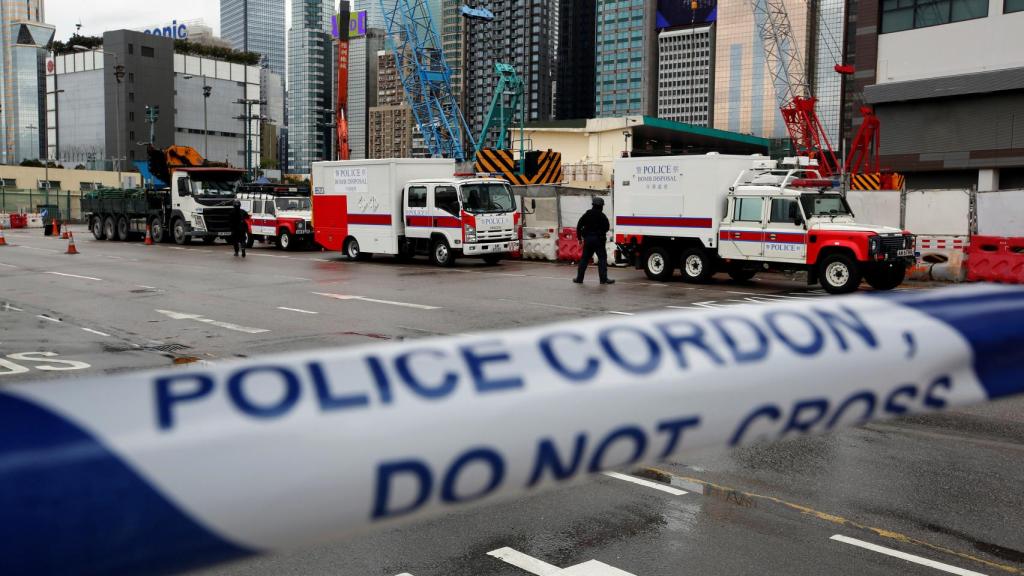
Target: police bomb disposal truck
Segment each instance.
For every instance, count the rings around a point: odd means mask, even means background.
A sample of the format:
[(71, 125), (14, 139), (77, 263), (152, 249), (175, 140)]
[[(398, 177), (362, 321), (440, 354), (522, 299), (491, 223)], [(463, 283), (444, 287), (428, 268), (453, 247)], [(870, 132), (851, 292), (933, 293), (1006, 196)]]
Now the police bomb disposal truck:
[(776, 162), (762, 156), (711, 155), (617, 159), (613, 197), (615, 240), (622, 254), (654, 280), (667, 281), (678, 267), (688, 282), (705, 282), (718, 271), (727, 272), (735, 281), (747, 281), (760, 270), (807, 271), (809, 284), (820, 283), (827, 292), (835, 294), (856, 291), (863, 278), (875, 289), (888, 290), (902, 284), (908, 267), (914, 262), (915, 236), (898, 229), (857, 222), (844, 196), (831, 188), (832, 183), (812, 168), (779, 169)]
[(316, 242), (328, 250), (341, 251), (351, 260), (369, 259), (374, 253), (405, 257), (426, 253), (435, 265), (452, 266), (458, 257), (478, 257), (490, 264), (497, 264), (504, 256), (519, 250), (518, 231), (520, 217), (511, 188), (505, 180), (493, 178), (455, 178), (455, 162), (449, 159), (385, 159), (323, 162), (314, 163), (312, 172), (314, 237)]

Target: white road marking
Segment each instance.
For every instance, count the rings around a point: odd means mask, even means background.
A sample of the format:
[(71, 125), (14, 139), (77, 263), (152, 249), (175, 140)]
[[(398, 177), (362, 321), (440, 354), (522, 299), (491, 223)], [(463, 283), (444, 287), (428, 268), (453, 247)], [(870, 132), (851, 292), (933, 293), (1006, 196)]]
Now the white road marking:
[(735, 291), (726, 291), (726, 293), (737, 295), (752, 296), (762, 296), (762, 294), (758, 293), (754, 293)]
[(19, 308), (14, 307), (7, 303), (4, 304), (4, 309), (5, 311), (9, 311), (24, 312), (24, 310)]
[(963, 576), (985, 576), (980, 573), (935, 561), (925, 558), (905, 553), (880, 546), (864, 541), (837, 534), (830, 537), (830, 539), (836, 541), (845, 543), (875, 552), (933, 568), (942, 571)]
[(278, 309), (282, 310), (295, 312), (304, 314), (315, 315), (319, 312), (305, 310), (301, 309), (285, 307), (278, 307)]
[(537, 576), (554, 576), (562, 570), (557, 567), (544, 562), (508, 547), (504, 547), (487, 553), (490, 556), (494, 557)]
[(313, 294), (335, 299), (340, 300), (356, 300), (366, 302), (418, 309), (425, 310), (436, 310), (440, 307), (418, 304), (401, 302), (369, 298), (360, 296), (313, 292)]
[(679, 496), (687, 494), (687, 492), (670, 486), (636, 477), (624, 474), (613, 472), (602, 473), (609, 477), (651, 488), (671, 494), (675, 496)]
[(603, 563), (596, 560), (589, 561), (560, 571), (553, 576), (635, 576), (634, 574), (618, 569)]
[(104, 337), (110, 337), (110, 334), (108, 334), (95, 330), (88, 328), (84, 328), (83, 326), (82, 330), (83, 330), (90, 333)]
[(72, 278), (94, 281), (103, 281), (102, 279), (94, 277), (63, 273), (58, 272), (48, 271), (46, 274), (54, 275)]
[(157, 290), (158, 288), (150, 286), (144, 285), (137, 285), (135, 286), (139, 288), (148, 289)]
[(158, 309), (154, 311), (176, 320), (191, 320), (223, 328), (234, 331), (252, 334), (257, 334), (269, 332), (267, 329), (253, 328), (239, 325), (231, 323), (218, 321), (206, 318), (200, 315)]
[(0, 267), (1, 266), (9, 268), (18, 268), (18, 267), (13, 265), (2, 263), (0, 263)]
[(56, 323), (61, 323), (61, 320), (44, 315), (37, 315), (38, 318)]
[(247, 254), (249, 256), (266, 257), (277, 258), (288, 259), (293, 258), (289, 256), (279, 255), (263, 254), (251, 251), (248, 251)]
[(633, 313), (624, 312), (618, 311), (608, 311), (609, 314), (627, 316), (631, 316), (636, 315)]

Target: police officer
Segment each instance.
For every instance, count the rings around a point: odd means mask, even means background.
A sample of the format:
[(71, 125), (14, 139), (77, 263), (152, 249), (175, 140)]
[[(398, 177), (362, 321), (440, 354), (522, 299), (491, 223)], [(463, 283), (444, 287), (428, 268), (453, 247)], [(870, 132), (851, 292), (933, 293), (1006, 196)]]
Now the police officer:
[(241, 203), (238, 199), (234, 200), (230, 223), (231, 227), (231, 239), (234, 250), (234, 256), (239, 256), (239, 251), (244, 259), (246, 255), (246, 244), (247, 228), (246, 221), (247, 215), (241, 208)]
[(610, 227), (608, 219), (603, 212), (604, 202), (603, 198), (594, 197), (592, 201), (592, 208), (581, 217), (576, 228), (577, 237), (583, 244), (583, 253), (579, 262), (577, 275), (573, 282), (579, 284), (583, 282), (587, 266), (595, 253), (598, 257), (598, 270), (601, 284), (614, 284), (615, 280), (608, 279), (607, 272), (607, 264), (606, 237)]

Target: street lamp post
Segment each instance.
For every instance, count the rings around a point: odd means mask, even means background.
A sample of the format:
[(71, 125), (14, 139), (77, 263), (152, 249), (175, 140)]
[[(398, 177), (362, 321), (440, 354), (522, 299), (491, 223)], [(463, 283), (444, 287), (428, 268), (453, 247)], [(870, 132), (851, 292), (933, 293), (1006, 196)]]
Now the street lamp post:
[(115, 128), (116, 136), (117, 156), (114, 160), (118, 177), (118, 184), (120, 187), (121, 181), (121, 166), (120, 162), (123, 157), (122, 153), (121, 120), (121, 93), (120, 86), (125, 75), (125, 67), (119, 64), (119, 56), (115, 53), (109, 52), (102, 50), (95, 50), (83, 45), (73, 45), (72, 47), (75, 51), (82, 52), (93, 51), (114, 57), (114, 69), (113, 73), (118, 86), (116, 92), (116, 99)]
[[(206, 75), (201, 76), (203, 85), (204, 123), (204, 157), (209, 159), (208, 144), (208, 138), (209, 134), (208, 127), (208, 100), (212, 93), (212, 87), (208, 83)], [(185, 75), (183, 79), (190, 79), (195, 78), (195, 75)]]

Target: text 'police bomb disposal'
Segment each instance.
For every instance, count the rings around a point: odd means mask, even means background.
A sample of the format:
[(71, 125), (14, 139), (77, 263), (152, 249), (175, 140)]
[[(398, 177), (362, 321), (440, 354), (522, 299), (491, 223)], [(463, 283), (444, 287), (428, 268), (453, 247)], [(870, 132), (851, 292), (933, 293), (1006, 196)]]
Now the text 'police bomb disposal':
[[(588, 387), (629, 386), (642, 395), (646, 381), (656, 378), (684, 389), (699, 378), (705, 382), (734, 377), (729, 369), (847, 356), (867, 364), (886, 347), (910, 359), (915, 353), (917, 337), (909, 331), (894, 335), (890, 324), (887, 343), (854, 307), (830, 305), (713, 313), (708, 315), (593, 323), (538, 331), (531, 339), (465, 338), (454, 346), (408, 345), (397, 349), (351, 354), (342, 362), (308, 362), (248, 366), (216, 377), (211, 371), (169, 375), (155, 378), (155, 426), (166, 435), (188, 426), (190, 416), (209, 402), (228, 405), (240, 419), (273, 422), (299, 411), (316, 410), (322, 417), (341, 418), (355, 411), (400, 409), (414, 403), (439, 406), (455, 398), (493, 396), (507, 402), (517, 394), (546, 393), (563, 387), (584, 394)], [(785, 397), (752, 406), (726, 425), (730, 446), (765, 437), (780, 438), (886, 416), (944, 408), (953, 388), (954, 377), (940, 373), (921, 382), (889, 382), (877, 387), (829, 395), (830, 377), (821, 377), (821, 396)], [(673, 408), (680, 413), (651, 422), (624, 412), (602, 432), (577, 431), (568, 439), (550, 437), (540, 430), (519, 490), (546, 480), (563, 480), (579, 475), (666, 457), (683, 447), (686, 439), (717, 416), (697, 403)], [(454, 449), (447, 464), (433, 466), (410, 449), (410, 457), (383, 458), (375, 464), (375, 495), (367, 510), (374, 520), (410, 513), (430, 502), (452, 504), (483, 498), (509, 482), (509, 457), (498, 446), (478, 445)], [(466, 473), (485, 478), (466, 489), (460, 480)], [(416, 486), (397, 500), (395, 486)]]

